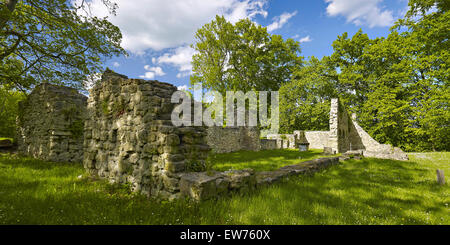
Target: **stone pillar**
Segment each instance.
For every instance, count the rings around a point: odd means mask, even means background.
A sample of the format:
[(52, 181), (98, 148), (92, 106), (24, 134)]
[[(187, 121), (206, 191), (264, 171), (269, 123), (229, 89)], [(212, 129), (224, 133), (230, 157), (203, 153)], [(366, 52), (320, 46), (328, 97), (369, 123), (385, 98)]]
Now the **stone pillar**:
[(339, 128), (338, 123), (339, 125), (338, 118), (339, 106), (339, 102), (337, 98), (332, 98), (331, 101), (330, 115), (329, 122), (329, 126), (330, 128), (328, 142), (327, 144), (329, 148), (336, 153), (339, 152), (339, 143), (338, 145), (339, 139), (338, 140), (339, 135), (339, 131), (338, 133)]

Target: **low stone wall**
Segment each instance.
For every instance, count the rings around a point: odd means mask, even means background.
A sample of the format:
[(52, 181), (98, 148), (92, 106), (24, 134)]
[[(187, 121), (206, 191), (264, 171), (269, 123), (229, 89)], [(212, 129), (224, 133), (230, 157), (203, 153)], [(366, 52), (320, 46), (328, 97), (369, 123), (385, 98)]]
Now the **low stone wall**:
[(84, 166), (90, 174), (118, 183), (131, 183), (133, 191), (138, 191), (147, 195), (164, 199), (173, 199), (181, 197), (179, 183), (181, 175), (187, 171), (203, 171), (205, 166), (205, 160), (210, 149), (205, 142), (206, 133), (204, 127), (176, 127), (171, 124), (171, 113), (175, 105), (171, 103), (171, 95), (178, 89), (171, 84), (154, 81), (147, 81), (140, 79), (129, 79), (125, 76), (107, 70), (103, 75), (101, 81), (91, 89), (88, 104), (88, 118), (85, 125), (84, 158)]
[(17, 119), (17, 136), (18, 152), (25, 155), (48, 161), (65, 162), (81, 162), (83, 157), (83, 131), (85, 111), (87, 97), (79, 94), (77, 90), (72, 88), (44, 83), (35, 88), (25, 100), (19, 103), (19, 115)]
[(254, 151), (258, 151), (261, 149), (260, 142), (260, 138), (259, 130), (255, 127), (208, 127), (206, 131), (207, 131), (206, 141), (214, 153), (225, 153), (238, 151), (243, 150)]
[(182, 174), (180, 182), (181, 196), (190, 198), (197, 201), (214, 198), (222, 195), (226, 195), (234, 191), (246, 192), (253, 189), (279, 181), (286, 177), (302, 174), (311, 174), (328, 167), (339, 163), (339, 157), (333, 157), (331, 158), (322, 158), (304, 162), (299, 164), (286, 166), (274, 171), (255, 172), (251, 169), (243, 170), (235, 170), (223, 172), (216, 172), (209, 174), (207, 172), (187, 173)]
[(262, 139), (260, 140), (261, 150), (271, 150), (278, 149), (277, 146), (277, 140), (273, 139)]
[(267, 139), (277, 140), (277, 149), (296, 149), (295, 142), (295, 137), (297, 137), (293, 134), (268, 134), (267, 137)]

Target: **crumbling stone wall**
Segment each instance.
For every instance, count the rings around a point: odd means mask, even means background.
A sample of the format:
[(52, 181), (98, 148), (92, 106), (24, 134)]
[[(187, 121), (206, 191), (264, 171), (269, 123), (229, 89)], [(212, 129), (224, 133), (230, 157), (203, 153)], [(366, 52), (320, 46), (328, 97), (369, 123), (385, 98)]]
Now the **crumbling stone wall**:
[[(312, 149), (322, 149), (327, 146), (329, 135), (329, 131), (303, 131), (305, 132), (305, 136), (308, 142), (309, 144), (310, 142), (309, 148)], [(300, 131), (296, 130), (295, 132), (294, 130), (294, 135), (296, 135), (298, 136)]]
[(19, 115), (17, 121), (17, 140), (19, 153), (48, 161), (67, 162), (81, 162), (83, 157), (83, 133), (84, 117), (87, 97), (78, 93), (76, 89), (44, 83), (35, 87), (26, 100), (19, 103)]
[(254, 151), (258, 151), (261, 149), (260, 140), (260, 133), (258, 127), (221, 127), (216, 126), (212, 127), (207, 127), (207, 136), (206, 140), (207, 144), (211, 147), (212, 151), (216, 153), (224, 153), (233, 152), (241, 150)]
[(358, 143), (353, 143), (352, 149), (362, 150), (363, 156), (367, 157), (371, 157), (384, 159), (401, 160), (407, 160), (409, 159), (406, 153), (401, 150), (400, 148), (396, 147), (386, 144), (381, 144), (374, 139), (366, 132), (362, 128), (357, 122), (355, 113), (352, 116), (352, 124), (355, 134), (359, 137), (354, 137)]
[(269, 150), (278, 149), (277, 146), (277, 140), (273, 139), (262, 139), (260, 140), (261, 150)]
[(107, 70), (103, 75), (101, 81), (91, 89), (87, 107), (88, 117), (85, 124), (84, 159), (84, 166), (90, 173), (117, 183), (131, 183), (133, 190), (141, 192), (149, 196), (160, 197), (164, 199), (172, 199), (180, 197), (180, 180), (181, 174), (187, 171), (204, 171), (205, 160), (210, 149), (204, 140), (206, 133), (203, 127), (176, 127), (171, 124), (171, 113), (175, 105), (171, 103), (171, 96), (178, 89), (171, 84), (154, 81), (147, 81), (140, 79), (129, 79), (125, 76)]
[(350, 137), (349, 139), (350, 131), (349, 116), (342, 104), (340, 104), (338, 98), (332, 98), (331, 103), (329, 125), (330, 128), (328, 142), (328, 147), (332, 148), (332, 150), (338, 153), (342, 153), (348, 151), (350, 148)]

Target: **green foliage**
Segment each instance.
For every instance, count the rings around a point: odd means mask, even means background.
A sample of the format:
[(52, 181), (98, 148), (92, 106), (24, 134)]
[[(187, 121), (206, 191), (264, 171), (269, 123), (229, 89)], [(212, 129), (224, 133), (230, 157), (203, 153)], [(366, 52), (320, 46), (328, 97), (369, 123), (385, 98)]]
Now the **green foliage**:
[(26, 98), (25, 94), (21, 92), (12, 90), (10, 91), (6, 90), (3, 86), (0, 86), (0, 136), (9, 137), (14, 137), (16, 130), (16, 118), (18, 114), (18, 103)]
[(207, 170), (206, 166), (207, 166), (206, 162), (198, 160), (197, 154), (195, 152), (191, 152), (193, 153), (190, 153), (189, 160), (186, 160), (186, 171), (191, 172), (202, 172)]
[(251, 90), (262, 91), (278, 90), (279, 86), (288, 81), (291, 77), (293, 70), (297, 67), (301, 65), (302, 57), (297, 56), (300, 51), (299, 43), (291, 39), (283, 40), (281, 36), (269, 34), (265, 27), (256, 24), (248, 19), (243, 19), (234, 24), (226, 21), (224, 17), (216, 16), (215, 20), (205, 25), (197, 31), (195, 36), (196, 42), (192, 47), (199, 52), (193, 56), (193, 74), (191, 77), (191, 84), (195, 84), (202, 83), (204, 88), (215, 90), (222, 93), (226, 91), (241, 91), (246, 92)]
[(450, 172), (450, 153), (410, 154), (411, 161), (406, 162), (365, 158), (359, 162), (351, 160), (310, 176), (289, 177), (289, 180), (253, 191), (248, 194), (234, 194), (230, 197), (196, 203), (181, 200), (170, 202), (159, 202), (138, 194), (132, 193), (123, 185), (111, 185), (105, 180), (93, 180), (87, 177), (77, 178), (86, 173), (81, 164), (46, 162), (29, 158), (0, 154), (0, 224), (63, 224), (67, 225), (84, 224), (168, 224), (177, 225), (200, 224), (235, 225), (316, 224), (379, 225), (396, 224), (450, 224), (449, 203), (448, 197), (449, 193), (448, 185), (440, 187), (436, 182), (435, 169), (443, 169), (445, 173)]
[(108, 116), (110, 113), (110, 111), (108, 107), (109, 107), (109, 103), (107, 99), (104, 99), (101, 103), (101, 113), (102, 111), (103, 115)]
[[(113, 25), (105, 18), (98, 18), (90, 15), (89, 10), (90, 1), (83, 1), (81, 6), (75, 6), (72, 0), (11, 0), (0, 2), (0, 85), (18, 89), (28, 89), (44, 81), (52, 83), (69, 85), (77, 88), (81, 88), (88, 75), (100, 72), (102, 68), (102, 60), (116, 55), (127, 54), (120, 46), (122, 36), (119, 28)], [(117, 6), (108, 0), (102, 0), (110, 11), (114, 12)]]
[(83, 136), (84, 130), (84, 121), (82, 120), (83, 114), (82, 116), (82, 111), (75, 105), (69, 105), (62, 109), (61, 113), (64, 117), (64, 118), (69, 124), (68, 128), (67, 128), (71, 133), (73, 138), (78, 139)]
[(83, 136), (84, 130), (84, 124), (83, 120), (79, 119), (72, 121), (69, 126), (68, 129), (71, 133), (73, 138), (77, 138), (77, 139)]
[[(450, 114), (449, 105), (450, 99), (449, 74), (450, 46), (449, 42), (450, 36), (448, 29), (450, 25), (449, 1), (411, 0), (410, 5), (411, 9), (406, 16), (394, 25), (388, 37), (371, 39), (360, 30), (351, 39), (346, 32), (333, 41), (334, 54), (319, 61), (312, 56), (309, 64), (297, 71), (292, 81), (284, 85), (280, 90), (280, 120), (282, 133), (298, 129), (313, 130), (326, 130), (326, 126), (316, 122), (328, 123), (325, 101), (329, 99), (328, 95), (340, 98), (348, 111), (357, 113), (360, 125), (373, 137), (382, 143), (392, 144), (408, 151), (450, 150)], [(428, 11), (436, 3), (437, 11)]]
[(324, 61), (321, 61), (314, 57), (311, 57), (308, 63), (302, 68), (295, 71), (292, 81), (283, 85), (279, 90), (280, 102), (280, 131), (283, 133), (291, 133), (295, 130), (328, 130), (328, 122), (330, 106), (330, 99), (338, 95), (334, 87), (336, 83), (331, 76), (324, 76), (323, 74), (333, 72)]

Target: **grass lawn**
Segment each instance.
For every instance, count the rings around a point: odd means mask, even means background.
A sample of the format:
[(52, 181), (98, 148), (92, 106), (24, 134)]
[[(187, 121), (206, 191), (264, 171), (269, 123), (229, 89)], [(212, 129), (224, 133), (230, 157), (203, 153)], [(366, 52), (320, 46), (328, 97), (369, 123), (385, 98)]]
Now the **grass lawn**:
[(104, 181), (91, 182), (85, 178), (76, 178), (85, 172), (80, 164), (51, 163), (8, 155), (0, 155), (0, 224), (450, 224), (450, 185), (440, 186), (436, 184), (436, 168), (442, 169), (450, 176), (450, 153), (413, 154), (408, 162), (375, 159), (351, 160), (323, 171), (313, 176), (298, 176), (272, 186), (259, 189), (246, 195), (236, 194), (232, 196), (200, 203), (194, 203), (183, 200), (172, 202), (159, 202), (147, 199), (141, 195), (129, 193), (126, 187), (108, 184)]
[(213, 169), (219, 171), (224, 171), (232, 169), (237, 170), (248, 168), (252, 168), (256, 171), (271, 171), (287, 165), (297, 164), (301, 162), (323, 157), (321, 154), (324, 150), (311, 150), (307, 152), (300, 152), (296, 150), (285, 149), (281, 150), (277, 149), (278, 150), (267, 150), (258, 152), (248, 151), (242, 151), (230, 153), (217, 154), (211, 155), (211, 161), (213, 164)]
[(13, 138), (1, 137), (0, 136), (0, 140), (6, 140), (7, 139), (11, 141), (12, 142), (13, 142)]

